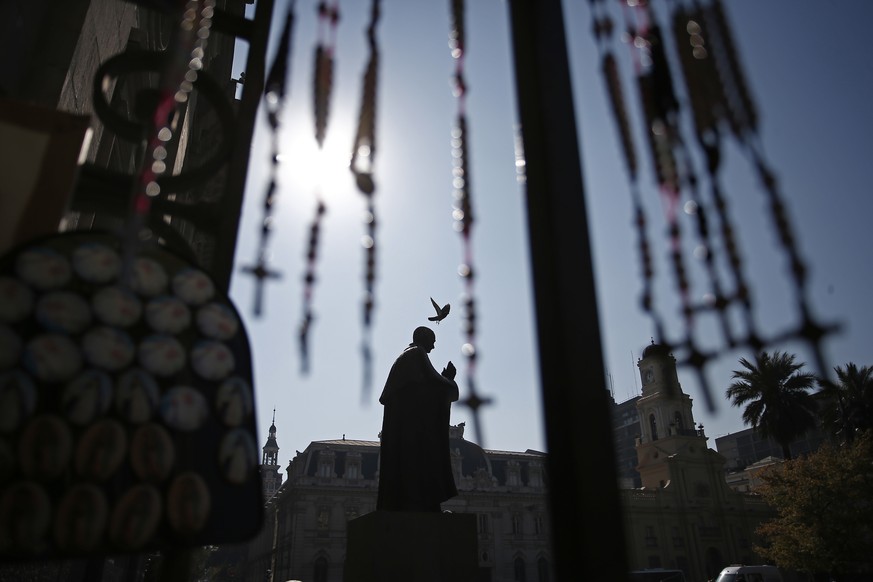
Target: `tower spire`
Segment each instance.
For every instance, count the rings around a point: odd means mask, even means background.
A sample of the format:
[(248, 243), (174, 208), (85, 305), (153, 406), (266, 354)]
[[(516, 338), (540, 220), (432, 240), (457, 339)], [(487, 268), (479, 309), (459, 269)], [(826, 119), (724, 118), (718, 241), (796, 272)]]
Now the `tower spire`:
[(282, 475), (278, 473), (279, 469), (278, 462), (278, 457), (279, 447), (277, 443), (276, 436), (275, 415), (276, 409), (274, 406), (272, 422), (267, 440), (263, 448), (263, 454), (261, 468), (261, 472), (265, 498), (270, 498), (276, 491), (282, 483)]

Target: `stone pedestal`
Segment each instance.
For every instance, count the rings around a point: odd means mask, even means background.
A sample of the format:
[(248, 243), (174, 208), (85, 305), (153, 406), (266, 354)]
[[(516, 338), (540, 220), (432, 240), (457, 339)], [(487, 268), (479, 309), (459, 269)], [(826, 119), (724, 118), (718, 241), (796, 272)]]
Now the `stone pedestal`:
[(478, 570), (478, 547), (475, 515), (469, 514), (376, 511), (348, 522), (347, 552), (344, 582), (475, 582)]

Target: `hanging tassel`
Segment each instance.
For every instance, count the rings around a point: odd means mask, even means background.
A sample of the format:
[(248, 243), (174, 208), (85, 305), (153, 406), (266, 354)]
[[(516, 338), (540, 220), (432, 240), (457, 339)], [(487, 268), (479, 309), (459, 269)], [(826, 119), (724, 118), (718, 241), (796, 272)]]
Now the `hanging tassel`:
[(329, 111), (329, 103), (333, 85), (333, 74), (336, 26), (339, 20), (339, 14), (338, 1), (329, 6), (324, 0), (318, 4), (320, 38), (315, 50), (314, 69), (314, 101), (315, 123), (315, 135), (319, 148), (323, 146), (326, 130)]

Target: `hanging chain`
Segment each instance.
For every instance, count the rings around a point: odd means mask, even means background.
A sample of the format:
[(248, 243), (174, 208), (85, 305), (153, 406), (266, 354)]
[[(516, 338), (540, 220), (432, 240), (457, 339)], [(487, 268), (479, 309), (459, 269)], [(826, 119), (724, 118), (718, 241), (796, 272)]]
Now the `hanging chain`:
[(158, 180), (166, 173), (168, 152), (165, 144), (171, 141), (179, 119), (179, 108), (186, 103), (201, 70), (214, 14), (215, 0), (191, 0), (185, 3), (180, 24), (175, 36), (175, 44), (162, 74), (156, 107), (152, 116), (145, 151), (132, 201), (132, 216), (128, 231), (125, 253), (124, 270), (131, 270), (137, 246), (151, 235), (145, 227), (151, 209), (152, 201), (162, 193)]
[[(315, 128), (315, 136), (319, 149), (322, 148), (326, 132), (330, 98), (333, 88), (333, 79), (334, 57), (336, 42), (336, 31), (340, 16), (338, 0), (331, 3), (324, 1), (319, 2), (317, 9), (319, 21), (318, 38), (315, 53), (313, 85)], [(307, 266), (304, 277), (303, 304), (303, 318), (299, 328), (299, 343), (301, 358), (301, 370), (305, 375), (309, 370), (309, 335), (314, 320), (313, 301), (316, 278), (316, 261), (322, 222), (327, 209), (318, 191), (315, 216), (310, 226), (310, 233), (306, 257)]]
[(468, 396), (463, 402), (472, 412), (477, 442), (484, 447), (483, 433), (478, 410), (483, 406), (490, 403), (490, 399), (481, 397), (477, 394), (475, 376), (477, 356), (476, 335), (476, 309), (474, 291), (474, 272), (472, 246), (472, 228), (474, 221), (472, 206), (469, 158), (468, 129), (466, 114), (466, 96), (468, 88), (464, 74), (464, 62), (466, 45), (464, 11), (464, 0), (451, 0), (452, 27), (449, 36), (449, 47), (455, 63), (455, 73), (453, 77), (453, 93), (457, 101), (457, 111), (456, 124), (452, 131), (453, 183), (453, 209), (454, 229), (461, 234), (464, 262), (457, 269), (464, 282), (464, 295), (463, 300), (465, 308), (463, 327), (466, 342), (461, 347), (467, 363)]
[(364, 215), (365, 233), (361, 239), (365, 259), (362, 356), (363, 364), (362, 401), (367, 402), (372, 384), (372, 323), (375, 304), (376, 256), (376, 230), (377, 224), (374, 200), (375, 184), (373, 177), (376, 149), (375, 130), (377, 81), (379, 62), (379, 53), (376, 35), (376, 28), (380, 18), (380, 0), (372, 0), (370, 19), (366, 34), (370, 54), (363, 78), (362, 97), (357, 129), (352, 148), (350, 168), (355, 178), (357, 188), (365, 198), (366, 206)]
[(628, 178), (634, 217), (633, 222), (637, 232), (637, 241), (643, 285), (640, 297), (640, 305), (654, 323), (655, 333), (661, 343), (664, 337), (664, 327), (659, 314), (654, 308), (654, 283), (655, 273), (647, 231), (648, 221), (643, 204), (638, 181), (638, 160), (628, 110), (623, 93), (618, 62), (613, 52), (614, 40), (614, 22), (605, 7), (606, 0), (588, 0), (592, 10), (592, 29), (601, 59), (601, 69), (611, 110), (619, 137)]
[[(711, 206), (715, 209), (723, 248), (726, 255), (726, 267), (731, 276), (733, 291), (717, 293), (711, 303), (722, 319), (722, 326), (727, 346), (733, 347), (744, 342), (758, 352), (763, 346), (752, 313), (752, 300), (750, 288), (746, 280), (734, 230), (728, 212), (728, 205), (720, 184), (719, 173), (721, 162), (721, 138), (719, 124), (726, 115), (725, 100), (714, 62), (716, 51), (704, 24), (704, 9), (697, 5), (692, 12), (680, 6), (673, 13), (673, 34), (681, 68), (684, 77), (698, 144), (703, 154), (710, 187)], [(744, 339), (739, 337), (723, 322), (727, 320), (727, 309), (735, 304), (741, 312), (746, 335)], [(708, 252), (708, 260), (713, 260), (715, 252)]]
[[(706, 5), (694, 1), (690, 9), (680, 2), (673, 5), (671, 31), (684, 81), (700, 157), (704, 162), (709, 186), (706, 199), (695, 174), (691, 152), (682, 137), (679, 121), (684, 112), (674, 90), (665, 46), (650, 3), (644, 0), (624, 0), (622, 4), (626, 25), (625, 39), (631, 43), (647, 143), (655, 176), (663, 197), (669, 244), (669, 253), (682, 310), (684, 337), (678, 341), (668, 341), (662, 319), (654, 305), (652, 290), (654, 275), (650, 245), (646, 236), (646, 219), (638, 189), (638, 166), (618, 68), (612, 49), (613, 24), (606, 8), (606, 0), (589, 0), (593, 16), (593, 35), (600, 51), (602, 72), (628, 173), (643, 274), (642, 308), (652, 317), (659, 344), (684, 351), (681, 363), (695, 368), (709, 408), (715, 407), (704, 372), (707, 362), (718, 356), (718, 350), (704, 351), (696, 341), (695, 316), (713, 312), (720, 325), (723, 346), (728, 349), (745, 346), (757, 351), (792, 338), (804, 339), (811, 348), (820, 371), (826, 370), (820, 341), (836, 327), (822, 325), (812, 317), (806, 290), (806, 268), (800, 256), (775, 176), (760, 151), (758, 131), (758, 115), (741, 67), (720, 0), (712, 0)], [(772, 222), (789, 264), (800, 321), (795, 328), (769, 338), (763, 338), (754, 319), (751, 288), (746, 279), (735, 228), (729, 216), (728, 203), (719, 179), (723, 124), (744, 148), (767, 196)], [(697, 243), (693, 255), (701, 261), (709, 291), (698, 301), (692, 299), (690, 276), (686, 272), (679, 220), (680, 208), (694, 220)], [(739, 310), (740, 320), (730, 318), (729, 311), (735, 305)], [(681, 193), (688, 193), (689, 200), (682, 206)], [(733, 329), (737, 322), (743, 326), (742, 333)]]
[(310, 226), (310, 233), (306, 256), (307, 267), (304, 277), (304, 290), (303, 294), (304, 304), (304, 313), (302, 322), (299, 329), (299, 335), (302, 373), (306, 374), (309, 370), (309, 356), (308, 335), (315, 317), (312, 308), (314, 287), (316, 280), (315, 270), (322, 219), (326, 212), (326, 207), (323, 202), (319, 201), (316, 208), (316, 214)]
[(280, 117), (285, 103), (291, 46), (291, 38), (294, 21), (294, 0), (289, 5), (276, 55), (265, 82), (264, 99), (271, 136), (270, 173), (262, 208), (263, 216), (261, 224), (256, 262), (252, 265), (243, 267), (242, 271), (255, 277), (256, 285), (253, 307), (253, 314), (258, 317), (262, 314), (263, 296), (264, 292), (263, 287), (266, 280), (281, 278), (281, 273), (269, 269), (269, 239), (274, 226), (274, 216), (278, 185), (278, 173), (280, 161), (279, 142)]

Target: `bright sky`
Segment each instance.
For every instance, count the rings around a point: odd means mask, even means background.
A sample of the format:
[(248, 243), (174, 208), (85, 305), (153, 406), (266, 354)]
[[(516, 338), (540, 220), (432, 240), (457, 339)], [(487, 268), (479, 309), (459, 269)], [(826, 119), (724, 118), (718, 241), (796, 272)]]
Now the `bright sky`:
[[(376, 440), (383, 414), (377, 399), (392, 362), (431, 313), (430, 297), (453, 306), (451, 315), (439, 325), (432, 363), (440, 370), (449, 359), (457, 365), (462, 397), (466, 395), (465, 359), (461, 354), (462, 282), (456, 271), (463, 258), (460, 237), (452, 229), (451, 131), (456, 107), (449, 82), (454, 66), (448, 49), (449, 2), (384, 0), (378, 34), (382, 57), (378, 88), (376, 178), (378, 282), (374, 331), (374, 389), (362, 402), (361, 317), (364, 266), (361, 240), (365, 204), (346, 168), (357, 116), (367, 51), (364, 34), (370, 2), (342, 2), (334, 86), (324, 152), (317, 156), (312, 111), (312, 66), (317, 27), (314, 1), (298, 1), (289, 99), (282, 120), (282, 167), (271, 263), (285, 278), (267, 285), (262, 319), (251, 317), (253, 280), (237, 274), (230, 292), (246, 322), (254, 357), (259, 434), (264, 441), (275, 406), (281, 465), (313, 441), (343, 437)], [(820, 318), (843, 322), (844, 332), (826, 343), (829, 365), (869, 364), (873, 314), (869, 306), (871, 244), (867, 241), (873, 201), (863, 174), (873, 151), (873, 77), (866, 43), (873, 4), (854, 2), (841, 5), (779, 1), (733, 0), (725, 7), (760, 112), (763, 149), (779, 176), (802, 253), (810, 265), (811, 303)], [(486, 447), (505, 450), (546, 449), (542, 427), (532, 295), (522, 188), (516, 183), (514, 142), (516, 115), (507, 2), (478, 0), (467, 2), (467, 72), (472, 192), (480, 360), (476, 379), (479, 392), (496, 400), (482, 415)], [(641, 281), (628, 189), (612, 119), (607, 109), (587, 1), (564, 2), (587, 201), (592, 231), (604, 351), (616, 401), (638, 394), (639, 378), (635, 363), (654, 332), (638, 303)], [(791, 289), (765, 205), (747, 161), (732, 148), (724, 181), (763, 329), (774, 334), (792, 324)], [(679, 369), (683, 388), (695, 401), (695, 418), (713, 438), (744, 428), (738, 411), (722, 398), (742, 351), (727, 352), (708, 374), (720, 405), (716, 415), (708, 414), (692, 371)], [(323, 220), (314, 301), (316, 319), (310, 333), (311, 371), (302, 376), (297, 334), (303, 311), (302, 281), (309, 229), (319, 183), (329, 211)], [(237, 257), (238, 268), (255, 260), (270, 138), (263, 123), (253, 148)], [(667, 265), (659, 198), (644, 149), (643, 186), (662, 297), (674, 288)], [(455, 405), (451, 422), (468, 422), (467, 439), (473, 438), (468, 410)], [(630, 72), (627, 46), (618, 46), (622, 69)], [(639, 106), (634, 100), (631, 120), (640, 127)], [(808, 353), (788, 344), (803, 360), (813, 364)], [(279, 1), (276, 22), (283, 20), (285, 3)]]

